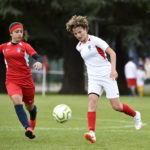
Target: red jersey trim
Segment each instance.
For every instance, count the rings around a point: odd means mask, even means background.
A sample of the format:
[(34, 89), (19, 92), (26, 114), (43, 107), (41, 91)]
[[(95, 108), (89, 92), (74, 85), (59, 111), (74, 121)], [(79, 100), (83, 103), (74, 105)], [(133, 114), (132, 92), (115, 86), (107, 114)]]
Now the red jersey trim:
[[(79, 45), (80, 47), (82, 44), (82, 42), (80, 42)], [(90, 37), (88, 40), (89, 41), (91, 41)]]
[(104, 51), (100, 48), (96, 46), (96, 48), (99, 54), (105, 59), (106, 59), (106, 57)]

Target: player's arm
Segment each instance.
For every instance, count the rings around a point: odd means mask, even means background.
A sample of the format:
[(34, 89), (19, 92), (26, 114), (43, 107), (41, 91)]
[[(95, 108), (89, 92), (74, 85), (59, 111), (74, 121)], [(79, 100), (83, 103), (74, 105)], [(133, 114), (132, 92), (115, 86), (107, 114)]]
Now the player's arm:
[(33, 58), (37, 61), (33, 64), (33, 67), (38, 70), (42, 69), (42, 59), (41, 58), (37, 53), (31, 46), (30, 44), (26, 43), (25, 44), (27, 53)]
[(42, 65), (43, 61), (41, 57), (36, 53), (32, 55), (32, 58), (36, 60), (36, 61), (33, 65), (34, 68), (38, 70), (42, 69)]
[(108, 53), (110, 55), (111, 65), (111, 71), (110, 76), (112, 79), (116, 79), (118, 76), (118, 74), (116, 70), (116, 53), (109, 47), (105, 50), (107, 54)]

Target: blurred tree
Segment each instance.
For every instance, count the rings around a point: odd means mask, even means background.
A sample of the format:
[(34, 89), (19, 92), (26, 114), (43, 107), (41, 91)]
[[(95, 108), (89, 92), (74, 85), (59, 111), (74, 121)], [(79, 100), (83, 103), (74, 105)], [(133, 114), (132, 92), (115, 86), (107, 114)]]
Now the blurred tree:
[[(9, 4), (9, 0), (0, 0), (0, 29), (1, 33), (0, 40), (0, 44), (1, 44), (8, 41), (9, 39), (8, 27), (11, 21), (13, 21), (15, 15), (17, 15), (21, 13), (10, 5)], [(0, 55), (0, 93), (4, 93), (8, 92), (6, 90), (5, 84), (6, 74), (6, 69), (4, 61), (4, 59), (3, 55)]]
[(125, 64), (128, 60), (128, 53), (131, 48), (131, 46), (136, 48), (136, 51), (139, 56), (144, 56), (144, 54), (150, 52), (150, 49), (147, 48), (150, 46), (150, 37), (148, 33), (150, 33), (149, 27), (150, 23), (149, 19), (147, 18), (150, 18), (150, 1), (142, 0), (136, 0), (132, 1), (126, 0), (111, 0), (106, 4), (105, 2), (105, 7), (102, 7), (95, 12), (95, 18), (104, 18), (100, 21), (96, 19), (95, 20), (99, 21), (99, 32), (101, 37), (106, 40), (115, 51), (117, 55), (117, 68), (119, 75), (118, 81), (120, 92), (123, 94), (127, 92), (127, 88), (123, 85), (126, 85), (125, 81), (124, 72), (124, 66)]
[(84, 93), (84, 67), (83, 62), (79, 55), (75, 49), (75, 46), (77, 43), (73, 36), (66, 32), (65, 27), (66, 22), (70, 19), (72, 15), (84, 15), (88, 16), (90, 27), (90, 33), (93, 34), (97, 28), (97, 34), (109, 43), (112, 48), (116, 51), (117, 57), (117, 68), (119, 75), (119, 85), (122, 94), (125, 90), (125, 86), (124, 73), (122, 70), (124, 69), (124, 65), (127, 60), (128, 56), (128, 51), (131, 45), (135, 45), (138, 51), (136, 52), (141, 55), (143, 51), (148, 51), (150, 38), (149, 22), (150, 12), (150, 2), (147, 0), (107, 0), (109, 1), (101, 0), (75, 0), (30, 0), (0, 0), (1, 5), (0, 6), (0, 21), (3, 22), (1, 25), (4, 29), (1, 35), (0, 40), (1, 42), (5, 42), (8, 37), (8, 24), (14, 21), (19, 21), (23, 22), (30, 34), (29, 41), (38, 52), (42, 55), (46, 54), (50, 58), (54, 58), (64, 57), (64, 79), (62, 88), (60, 92), (63, 93)]

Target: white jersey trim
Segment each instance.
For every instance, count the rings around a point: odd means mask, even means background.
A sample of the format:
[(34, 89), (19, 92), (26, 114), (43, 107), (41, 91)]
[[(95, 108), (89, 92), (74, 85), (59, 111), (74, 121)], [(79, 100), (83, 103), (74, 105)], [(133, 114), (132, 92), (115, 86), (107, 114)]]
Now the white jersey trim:
[(29, 66), (29, 56), (25, 50), (24, 56), (27, 66)]

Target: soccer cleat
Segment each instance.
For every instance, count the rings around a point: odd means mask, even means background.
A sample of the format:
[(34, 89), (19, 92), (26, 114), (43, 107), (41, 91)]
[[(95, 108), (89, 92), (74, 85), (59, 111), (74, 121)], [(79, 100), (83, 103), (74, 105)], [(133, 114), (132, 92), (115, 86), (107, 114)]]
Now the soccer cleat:
[(30, 117), (29, 123), (32, 130), (34, 130), (36, 124), (36, 120), (37, 116), (36, 114), (36, 118), (33, 120), (32, 121)]
[(95, 143), (96, 142), (96, 138), (95, 133), (94, 131), (89, 131), (91, 132), (88, 132), (84, 134), (84, 138), (92, 143)]
[(35, 135), (33, 131), (32, 132), (32, 128), (28, 127), (30, 128), (27, 128), (25, 134), (28, 138), (32, 139), (35, 138)]
[(134, 117), (134, 122), (136, 130), (140, 130), (142, 126), (142, 123), (141, 116), (140, 112), (136, 111), (136, 115)]

